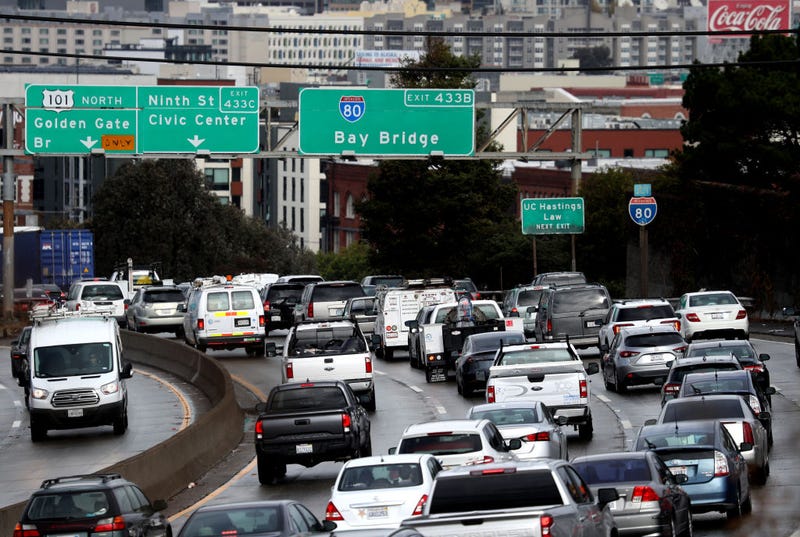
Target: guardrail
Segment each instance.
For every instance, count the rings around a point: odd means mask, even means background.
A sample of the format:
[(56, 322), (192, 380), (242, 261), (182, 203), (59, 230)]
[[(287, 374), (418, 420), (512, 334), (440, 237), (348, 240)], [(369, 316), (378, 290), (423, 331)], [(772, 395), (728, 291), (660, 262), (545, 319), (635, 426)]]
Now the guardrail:
[[(198, 417), (195, 422), (165, 441), (133, 457), (97, 471), (102, 472), (116, 472), (139, 485), (151, 500), (170, 498), (179, 492), (189, 483), (195, 481), (238, 445), (243, 437), (244, 415), (236, 400), (233, 384), (229, 372), (215, 361), (182, 343), (130, 332), (122, 331), (123, 346), (128, 351), (137, 350), (137, 360), (130, 361), (166, 371), (194, 385), (210, 399), (211, 409)], [(26, 502), (0, 508), (0, 535), (11, 535)]]

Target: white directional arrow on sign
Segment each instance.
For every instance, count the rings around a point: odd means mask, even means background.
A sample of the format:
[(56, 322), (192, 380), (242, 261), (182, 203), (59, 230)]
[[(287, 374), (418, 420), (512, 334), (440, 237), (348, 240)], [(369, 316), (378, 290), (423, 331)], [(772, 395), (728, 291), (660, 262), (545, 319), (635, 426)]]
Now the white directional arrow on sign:
[(196, 148), (204, 142), (205, 142), (205, 139), (200, 139), (196, 133), (193, 138), (187, 139), (189, 142), (191, 144)]
[(87, 149), (91, 149), (98, 141), (99, 140), (93, 140), (91, 136), (91, 135), (85, 139), (79, 140)]

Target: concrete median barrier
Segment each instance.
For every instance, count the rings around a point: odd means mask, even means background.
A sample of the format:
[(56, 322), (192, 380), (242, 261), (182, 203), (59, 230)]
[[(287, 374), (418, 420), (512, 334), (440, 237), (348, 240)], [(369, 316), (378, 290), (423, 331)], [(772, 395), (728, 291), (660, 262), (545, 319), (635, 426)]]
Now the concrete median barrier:
[[(138, 484), (151, 500), (171, 498), (192, 482), (197, 480), (217, 462), (239, 445), (243, 435), (244, 414), (237, 402), (231, 377), (225, 368), (212, 359), (180, 342), (134, 333), (122, 331), (123, 347), (129, 357), (135, 352), (137, 359), (132, 362), (166, 371), (192, 384), (208, 397), (211, 407), (209, 411), (197, 416), (195, 422), (165, 441), (133, 457), (103, 469), (99, 472), (115, 472)], [(26, 502), (22, 502), (0, 509), (0, 535), (11, 535)]]

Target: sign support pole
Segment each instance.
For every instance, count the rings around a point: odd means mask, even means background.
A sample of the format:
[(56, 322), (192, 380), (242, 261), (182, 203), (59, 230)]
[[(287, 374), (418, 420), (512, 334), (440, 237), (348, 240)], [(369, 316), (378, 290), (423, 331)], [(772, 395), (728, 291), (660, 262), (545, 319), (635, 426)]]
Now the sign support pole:
[(641, 298), (648, 298), (648, 232), (646, 226), (642, 225), (640, 228), (639, 238), (640, 244), (640, 290)]
[[(3, 318), (10, 319), (13, 315), (14, 293), (14, 221), (15, 175), (13, 170), (14, 158), (11, 154), (3, 157), (3, 185), (2, 189), (3, 211), (3, 287), (6, 291), (3, 298)], [(14, 134), (14, 110), (11, 104), (3, 103), (3, 110), (5, 147), (9, 149), (13, 148)]]
[[(572, 134), (572, 152), (577, 155), (581, 152), (582, 134), (582, 112), (579, 108), (572, 112), (571, 120)], [(581, 159), (573, 158), (571, 164), (572, 196), (575, 197), (579, 196), (581, 179)], [(577, 271), (576, 256), (576, 234), (571, 234), (571, 271)]]

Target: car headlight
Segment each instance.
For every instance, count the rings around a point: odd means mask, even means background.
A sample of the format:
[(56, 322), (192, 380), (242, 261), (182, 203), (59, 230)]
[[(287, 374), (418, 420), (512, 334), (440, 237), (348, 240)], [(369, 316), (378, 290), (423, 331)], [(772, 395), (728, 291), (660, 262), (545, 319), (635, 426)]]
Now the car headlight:
[(119, 390), (119, 385), (118, 381), (115, 381), (101, 386), (101, 392), (106, 395), (109, 395), (115, 393)]
[(49, 395), (49, 391), (39, 388), (33, 388), (30, 393), (33, 398), (42, 400), (47, 399)]

